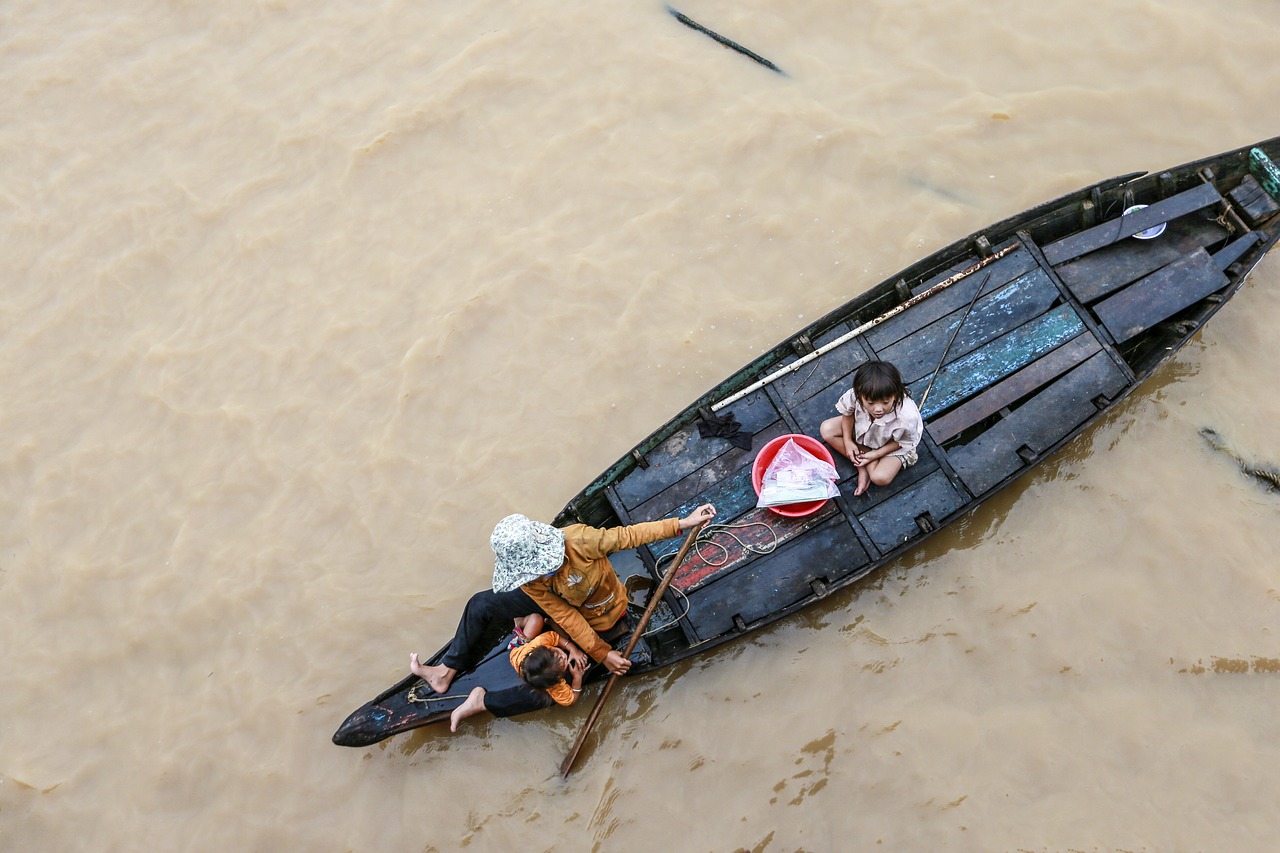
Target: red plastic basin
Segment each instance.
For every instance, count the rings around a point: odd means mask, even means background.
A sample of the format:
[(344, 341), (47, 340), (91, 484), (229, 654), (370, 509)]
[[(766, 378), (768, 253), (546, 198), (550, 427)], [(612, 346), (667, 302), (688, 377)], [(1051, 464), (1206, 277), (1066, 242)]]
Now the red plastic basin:
[[(761, 490), (763, 477), (769, 465), (787, 441), (793, 440), (802, 448), (834, 466), (834, 459), (824, 442), (802, 434), (790, 434), (777, 437), (766, 444), (757, 455), (752, 468), (752, 483), (758, 497)], [(780, 515), (788, 517), (802, 517), (815, 513), (825, 505), (829, 499), (823, 499), (769, 507), (768, 509)]]

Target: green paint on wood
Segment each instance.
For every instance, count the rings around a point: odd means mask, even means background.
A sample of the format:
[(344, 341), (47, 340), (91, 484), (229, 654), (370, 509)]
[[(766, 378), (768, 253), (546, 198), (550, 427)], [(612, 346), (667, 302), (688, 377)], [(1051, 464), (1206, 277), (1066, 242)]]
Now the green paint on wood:
[(1250, 169), (1263, 187), (1275, 200), (1280, 201), (1280, 169), (1260, 148), (1253, 148), (1250, 152)]
[[(1082, 321), (1069, 305), (1062, 305), (973, 352), (946, 365), (938, 372), (922, 414), (928, 418), (978, 393), (1085, 331)], [(918, 399), (930, 381), (927, 375), (911, 385), (909, 389), (913, 398)]]

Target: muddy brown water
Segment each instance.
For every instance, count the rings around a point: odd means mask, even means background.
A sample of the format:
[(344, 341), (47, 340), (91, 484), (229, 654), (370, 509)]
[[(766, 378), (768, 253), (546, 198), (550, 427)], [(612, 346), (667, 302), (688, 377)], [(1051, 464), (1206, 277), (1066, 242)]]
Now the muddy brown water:
[(778, 63), (782, 77), (676, 23), (659, 3), (124, 3), (93, 5), (10, 2), (0, 14), (0, 241), (0, 643), (0, 847), (16, 850), (807, 850), (1274, 850), (1280, 776), (1279, 502), (1199, 437), (1210, 426), (1244, 459), (1280, 463), (1275, 331), (1280, 323), (1280, 261), (1265, 261), (1238, 297), (1157, 376), (1063, 452), (907, 559), (797, 617), (668, 671), (624, 684), (567, 784), (555, 772), (587, 709), (408, 735), (359, 751), (329, 745), (339, 721), (446, 639), (468, 594), (489, 580), (488, 530), (509, 511), (548, 518), (587, 481), (696, 395), (787, 334), (925, 254), (991, 222), (1106, 176), (1170, 166), (1277, 134), (1279, 6), (1270, 2), (842, 3), (775, 4), (688, 0), (680, 10)]

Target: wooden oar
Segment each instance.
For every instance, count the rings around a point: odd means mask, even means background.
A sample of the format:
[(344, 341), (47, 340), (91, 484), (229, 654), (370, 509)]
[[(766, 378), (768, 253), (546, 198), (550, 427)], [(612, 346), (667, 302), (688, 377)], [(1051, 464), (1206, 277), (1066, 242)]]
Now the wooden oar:
[[(632, 631), (631, 638), (623, 653), (623, 657), (630, 657), (657, 607), (671, 583), (677, 570), (695, 541), (705, 522), (700, 522), (692, 528), (650, 599), (645, 611)], [(567, 778), (580, 751), (603, 706), (619, 676), (612, 673), (570, 751), (560, 766), (561, 779)]]

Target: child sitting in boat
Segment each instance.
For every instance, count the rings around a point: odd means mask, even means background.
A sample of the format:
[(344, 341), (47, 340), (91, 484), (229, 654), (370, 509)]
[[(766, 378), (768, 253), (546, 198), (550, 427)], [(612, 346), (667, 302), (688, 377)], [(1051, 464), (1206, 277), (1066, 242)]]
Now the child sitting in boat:
[(823, 421), (820, 428), (821, 437), (838, 452), (850, 459), (857, 468), (858, 480), (854, 495), (862, 495), (872, 483), (881, 487), (890, 484), (899, 471), (917, 462), (916, 448), (923, 434), (923, 421), (917, 405), (910, 398), (899, 371), (893, 364), (885, 361), (868, 361), (855, 371), (852, 388), (840, 397), (835, 406), (840, 415)]
[[(478, 686), (472, 689), (466, 700), (450, 714), (450, 729), (456, 732), (461, 721), (482, 711), (490, 710), (502, 717), (505, 709), (547, 707), (553, 703), (566, 706), (574, 704), (581, 692), (583, 678), (589, 663), (589, 657), (567, 638), (554, 631), (543, 631), (544, 619), (537, 613), (515, 619), (515, 637), (508, 646), (510, 663), (524, 682), (520, 685), (491, 693)], [(411, 658), (411, 671), (419, 675), (420, 664), (415, 653)]]

